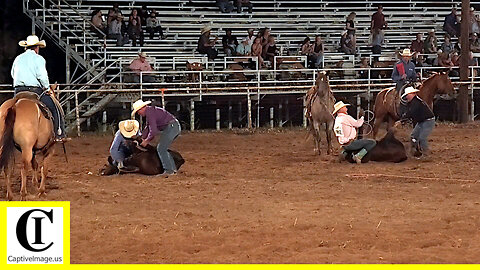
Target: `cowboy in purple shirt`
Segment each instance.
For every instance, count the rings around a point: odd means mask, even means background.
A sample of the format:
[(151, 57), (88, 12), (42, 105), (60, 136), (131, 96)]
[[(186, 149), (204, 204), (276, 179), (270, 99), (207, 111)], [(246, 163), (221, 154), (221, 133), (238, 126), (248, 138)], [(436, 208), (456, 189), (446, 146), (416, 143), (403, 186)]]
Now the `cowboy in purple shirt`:
[(141, 116), (146, 117), (147, 124), (142, 133), (142, 141), (141, 146), (145, 147), (147, 145), (159, 134), (161, 135), (159, 142), (157, 146), (157, 151), (165, 171), (166, 176), (176, 174), (176, 167), (172, 156), (169, 154), (168, 149), (172, 142), (177, 138), (180, 133), (181, 129), (179, 122), (172, 114), (162, 108), (154, 106), (148, 106), (152, 101), (147, 101), (137, 100), (133, 105), (132, 118), (137, 113)]

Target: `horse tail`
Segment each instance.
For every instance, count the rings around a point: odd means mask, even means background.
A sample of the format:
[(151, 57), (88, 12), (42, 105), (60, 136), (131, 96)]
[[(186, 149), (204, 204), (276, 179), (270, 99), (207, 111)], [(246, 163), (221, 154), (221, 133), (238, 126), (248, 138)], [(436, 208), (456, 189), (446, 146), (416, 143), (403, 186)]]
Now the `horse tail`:
[(14, 153), (15, 149), (13, 134), (13, 129), (15, 121), (16, 114), (15, 107), (11, 106), (13, 107), (8, 108), (7, 111), (4, 122), (4, 129), (0, 143), (1, 148), (0, 157), (0, 170), (2, 170), (7, 166), (9, 161)]

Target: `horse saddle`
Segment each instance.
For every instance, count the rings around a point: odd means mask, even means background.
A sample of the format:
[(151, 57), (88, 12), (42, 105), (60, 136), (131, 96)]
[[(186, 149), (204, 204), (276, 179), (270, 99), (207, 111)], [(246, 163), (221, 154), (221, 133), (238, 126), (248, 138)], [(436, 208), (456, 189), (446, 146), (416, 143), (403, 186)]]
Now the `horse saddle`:
[(402, 98), (403, 93), (405, 92), (405, 88), (409, 87), (410, 85), (411, 84), (406, 84), (401, 87), (401, 88), (396, 94), (394, 102), (397, 116), (400, 119), (402, 119), (407, 110), (407, 102), (406, 98)]
[(40, 98), (38, 94), (32, 92), (24, 91), (23, 92), (17, 93), (15, 96), (15, 97), (17, 101), (21, 99), (28, 99), (34, 101), (38, 106), (43, 115), (46, 119), (53, 120), (53, 118), (52, 114), (50, 110), (44, 103), (40, 101)]

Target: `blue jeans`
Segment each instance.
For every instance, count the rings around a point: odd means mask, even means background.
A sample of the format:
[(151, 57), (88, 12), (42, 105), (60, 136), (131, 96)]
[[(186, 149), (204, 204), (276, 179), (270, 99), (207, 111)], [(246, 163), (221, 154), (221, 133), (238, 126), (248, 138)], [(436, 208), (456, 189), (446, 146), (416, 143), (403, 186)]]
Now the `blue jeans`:
[(216, 4), (219, 8), (222, 13), (230, 13), (234, 8), (232, 4), (228, 1), (224, 2), (217, 2), (217, 4)]
[(375, 140), (367, 139), (359, 139), (355, 140), (349, 144), (343, 147), (344, 151), (351, 152), (359, 150), (364, 149), (368, 152), (372, 150), (376, 145), (376, 141)]
[(422, 152), (428, 151), (428, 137), (431, 133), (432, 132), (434, 127), (435, 127), (435, 122), (434, 118), (433, 118), (416, 124), (411, 134), (411, 138), (413, 145), (417, 147), (419, 146), (419, 150)]
[(168, 149), (173, 141), (178, 137), (181, 131), (181, 128), (178, 120), (174, 120), (167, 125), (161, 132), (160, 140), (157, 146), (157, 151), (161, 161), (164, 169), (166, 173), (176, 172), (176, 166), (174, 160), (168, 151)]

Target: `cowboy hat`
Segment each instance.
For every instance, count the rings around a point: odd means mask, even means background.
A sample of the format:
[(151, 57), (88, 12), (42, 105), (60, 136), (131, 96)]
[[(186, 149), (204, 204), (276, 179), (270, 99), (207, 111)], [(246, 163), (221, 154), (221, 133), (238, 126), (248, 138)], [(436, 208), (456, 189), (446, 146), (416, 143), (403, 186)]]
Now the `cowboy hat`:
[(403, 50), (402, 53), (399, 54), (403, 57), (409, 57), (413, 56), (413, 55), (410, 50), (411, 49), (407, 48)]
[(134, 118), (137, 111), (150, 104), (151, 104), (151, 101), (147, 101), (137, 100), (133, 105), (133, 110), (131, 114), (132, 118)]
[(140, 126), (138, 121), (136, 120), (126, 120), (119, 122), (119, 129), (121, 134), (126, 138), (130, 138), (137, 134)]
[(405, 90), (404, 94), (402, 94), (402, 98), (409, 94), (419, 92), (419, 90), (414, 88), (410, 86), (411, 87), (407, 87)]
[(332, 114), (334, 114), (339, 110), (344, 107), (349, 106), (351, 105), (349, 104), (343, 103), (343, 101), (341, 101), (337, 102), (334, 106), (334, 110)]
[(146, 58), (147, 56), (148, 55), (144, 52), (139, 52), (138, 55), (140, 57)]
[(212, 28), (209, 26), (205, 26), (201, 29), (201, 33), (202, 35), (207, 32), (211, 31)]
[(39, 38), (35, 35), (29, 35), (26, 40), (23, 40), (18, 43), (19, 45), (20, 46), (25, 47), (34, 46), (38, 46), (41, 48), (47, 47), (46, 46), (45, 40), (41, 40), (40, 42)]

